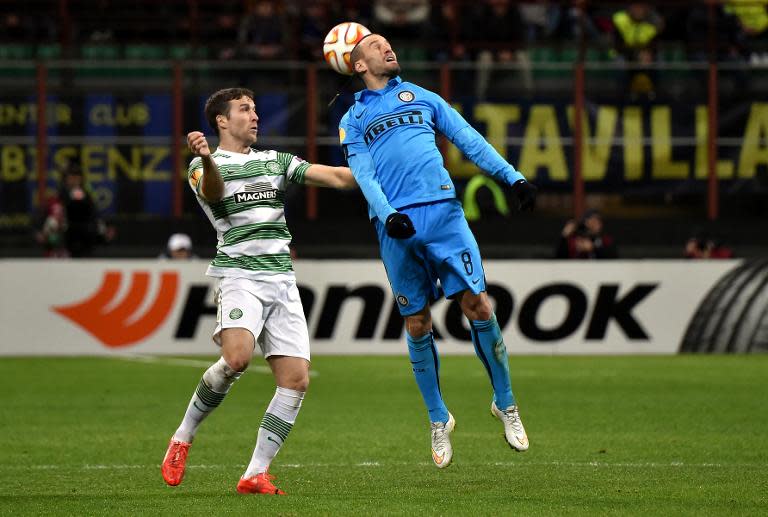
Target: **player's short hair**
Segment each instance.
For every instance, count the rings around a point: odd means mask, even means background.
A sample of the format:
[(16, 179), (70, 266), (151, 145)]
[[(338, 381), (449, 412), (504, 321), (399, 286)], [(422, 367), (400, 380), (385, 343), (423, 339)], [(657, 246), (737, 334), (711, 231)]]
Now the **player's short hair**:
[(229, 118), (229, 112), (230, 108), (229, 101), (246, 97), (254, 100), (254, 92), (245, 88), (226, 88), (218, 91), (212, 94), (206, 101), (204, 109), (204, 113), (207, 121), (213, 130), (219, 135), (218, 125), (216, 119), (217, 115), (223, 115)]
[(375, 34), (373, 33), (364, 36), (356, 43), (352, 50), (350, 54), (350, 62), (352, 66), (354, 73), (354, 64), (362, 58), (362, 49), (360, 45), (366, 38)]

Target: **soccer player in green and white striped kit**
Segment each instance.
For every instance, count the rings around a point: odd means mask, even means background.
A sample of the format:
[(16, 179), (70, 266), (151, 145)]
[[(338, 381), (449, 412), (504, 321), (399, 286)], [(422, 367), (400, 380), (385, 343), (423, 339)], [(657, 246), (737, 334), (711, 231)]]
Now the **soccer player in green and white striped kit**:
[(195, 156), (189, 167), (189, 182), (200, 204), (217, 232), (218, 252), (205, 274), (219, 279), (217, 325), (212, 338), (221, 348), (222, 357), (203, 374), (179, 427), (172, 437), (162, 465), (162, 474), (167, 484), (174, 486), (182, 481), (188, 452), (200, 423), (219, 405), (233, 384), (247, 368), (257, 344), (273, 372), (277, 387), (260, 425), (256, 446), (249, 465), (237, 486), (238, 493), (283, 494), (272, 482), (268, 469), (294, 424), (308, 385), (310, 353), (307, 327), (292, 266), (289, 248), (291, 236), (286, 225), (284, 203), (287, 182), (344, 189), (354, 188), (356, 184), (349, 168), (308, 163), (291, 154), (274, 151), (256, 151), (250, 147), (257, 141), (258, 121), (252, 92), (241, 87), (217, 91), (206, 101), (205, 117), (221, 141), (215, 152), (211, 152), (204, 134), (196, 131), (188, 134), (187, 143)]

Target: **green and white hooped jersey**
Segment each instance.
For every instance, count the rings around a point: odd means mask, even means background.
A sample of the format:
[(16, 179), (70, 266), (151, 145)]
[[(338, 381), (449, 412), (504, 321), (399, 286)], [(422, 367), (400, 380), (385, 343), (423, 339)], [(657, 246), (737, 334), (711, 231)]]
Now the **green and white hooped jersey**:
[(287, 181), (303, 184), (306, 170), (310, 167), (309, 163), (291, 154), (272, 150), (262, 151), (251, 150), (246, 154), (217, 150), (212, 155), (222, 176), (225, 186), (224, 196), (221, 201), (210, 203), (201, 197), (203, 169), (201, 158), (197, 157), (191, 161), (188, 171), (188, 180), (200, 204), (217, 232), (217, 255), (209, 266), (206, 275), (216, 277), (235, 277), (258, 278), (267, 275), (283, 274), (294, 275), (289, 248), (291, 236), (287, 227), (284, 212), (285, 193)]

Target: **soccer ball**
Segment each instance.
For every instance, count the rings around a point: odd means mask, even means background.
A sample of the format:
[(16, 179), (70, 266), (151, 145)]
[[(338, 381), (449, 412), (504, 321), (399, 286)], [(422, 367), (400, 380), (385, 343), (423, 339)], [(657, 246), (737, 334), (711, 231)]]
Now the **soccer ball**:
[(361, 24), (354, 22), (344, 22), (337, 25), (331, 29), (325, 38), (323, 48), (324, 57), (327, 63), (337, 72), (346, 75), (352, 75), (353, 71), (351, 63), (351, 53), (353, 48), (362, 38), (371, 33), (371, 31)]

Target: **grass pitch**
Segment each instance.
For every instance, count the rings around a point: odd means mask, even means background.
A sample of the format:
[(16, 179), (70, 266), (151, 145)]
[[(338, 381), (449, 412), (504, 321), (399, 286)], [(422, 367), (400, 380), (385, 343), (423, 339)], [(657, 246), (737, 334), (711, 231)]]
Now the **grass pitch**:
[(0, 359), (0, 387), (6, 396), (0, 408), (0, 515), (205, 515), (258, 513), (288, 515), (388, 515), (392, 514), (495, 515), (624, 515), (765, 515), (768, 502), (768, 356), (679, 356), (671, 357), (512, 357), (511, 366), (514, 387), (531, 443), (528, 453), (514, 453), (503, 440), (501, 424), (489, 415), (490, 387), (481, 364), (475, 357), (445, 357), (442, 361), (442, 387), (447, 404), (456, 418), (454, 465), (442, 471), (431, 465), (427, 418), (406, 357), (315, 357), (310, 390), (293, 431), (270, 469), (289, 497), (237, 495), (235, 485), (251, 455), (259, 422), (274, 389), (271, 376), (258, 367), (241, 378), (222, 404), (203, 425), (191, 450), (186, 478), (180, 487), (165, 487), (158, 465), (209, 358), (171, 364), (164, 359), (149, 363), (104, 358)]

